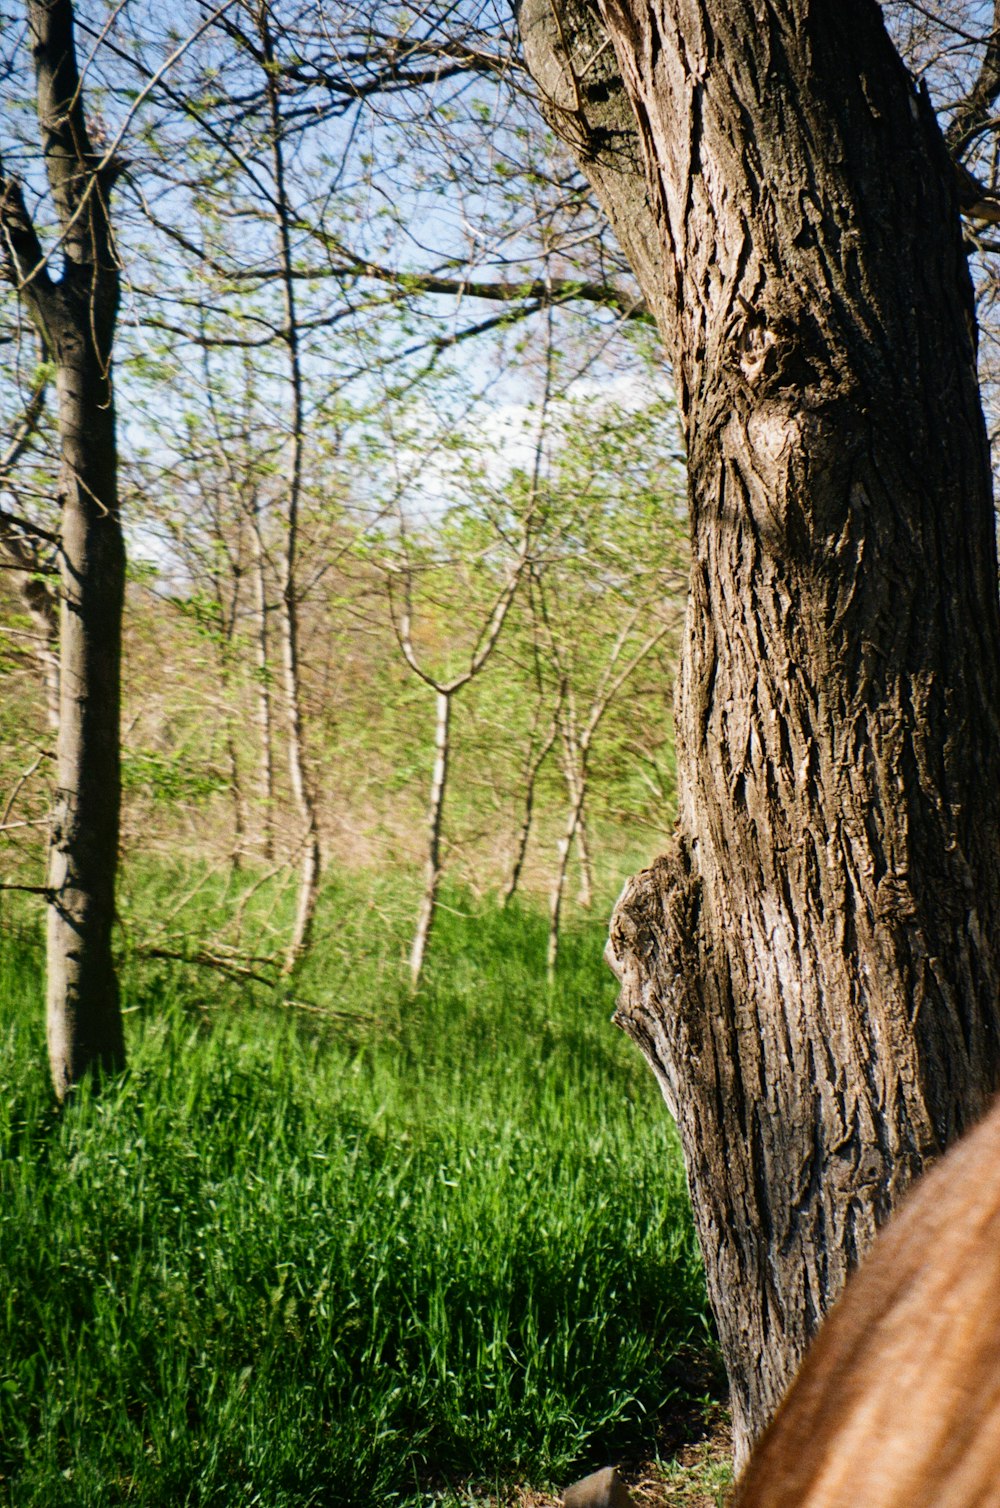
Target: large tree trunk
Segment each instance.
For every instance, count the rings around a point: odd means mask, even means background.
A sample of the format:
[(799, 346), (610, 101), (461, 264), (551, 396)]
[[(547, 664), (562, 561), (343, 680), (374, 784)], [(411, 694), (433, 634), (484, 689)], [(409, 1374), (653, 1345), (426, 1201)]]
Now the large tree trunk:
[(37, 80), (38, 118), (47, 179), (59, 232), (60, 279), (54, 280), (17, 180), (0, 174), (0, 223), (4, 272), (15, 286), (56, 369), (61, 473), (59, 671), (56, 795), (49, 860), (48, 965), (48, 1039), (53, 1082), (60, 1097), (93, 1068), (114, 1069), (124, 1062), (123, 1035), (112, 943), (120, 813), (120, 659), (125, 560), (118, 508), (114, 402), (111, 379), (112, 348), (119, 300), (119, 271), (107, 205), (118, 164), (91, 149), (74, 46), (74, 18), (71, 0), (28, 0), (27, 15)]
[[(659, 247), (634, 267), (664, 330), (688, 443), (692, 552), (690, 599), (676, 711), (680, 812), (675, 850), (627, 886), (614, 917), (609, 955), (623, 985), (617, 1018), (648, 1056), (680, 1129), (711, 1296), (730, 1377), (738, 1461), (774, 1410), (815, 1327), (906, 1185), (981, 1112), (998, 1078), (1000, 950), (1000, 630), (989, 460), (976, 382), (973, 307), (949, 162), (934, 116), (893, 51), (874, 0), (606, 0), (604, 15), (634, 109)], [(548, 52), (549, 79), (568, 74), (561, 43)], [(606, 170), (593, 172), (605, 205), (615, 189)], [(573, 1), (563, 27), (574, 56)], [(578, 56), (576, 91), (587, 107)]]

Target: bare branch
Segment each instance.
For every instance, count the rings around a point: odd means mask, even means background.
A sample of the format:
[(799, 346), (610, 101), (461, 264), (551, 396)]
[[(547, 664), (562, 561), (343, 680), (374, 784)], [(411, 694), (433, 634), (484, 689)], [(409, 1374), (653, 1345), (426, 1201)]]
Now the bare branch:
[(47, 376), (42, 375), (28, 401), (21, 417), (14, 429), (14, 434), (6, 450), (0, 457), (0, 486), (11, 472), (27, 448), (36, 433), (45, 407), (48, 383)]
[(248, 982), (256, 982), (272, 988), (276, 979), (257, 972), (248, 965), (237, 959), (230, 959), (201, 950), (190, 952), (156, 946), (139, 946), (134, 950), (139, 957), (181, 962), (191, 966), (208, 968)]
[(945, 134), (947, 144), (956, 161), (961, 161), (978, 136), (989, 127), (992, 107), (1000, 95), (1000, 0), (994, 0), (992, 26), (977, 77), (964, 99), (959, 102)]
[(2, 158), (0, 160), (0, 231), (3, 243), (3, 269), (5, 277), (24, 295), (36, 326), (48, 344), (45, 328), (45, 311), (54, 296), (54, 285), (48, 273), (41, 245), (32, 219), (25, 203), (21, 186), (17, 179), (4, 177)]
[(9, 795), (2, 814), (0, 814), (0, 827), (6, 827), (8, 823), (17, 800), (23, 787), (38, 769), (46, 757), (45, 753), (40, 753), (30, 766), (19, 775)]

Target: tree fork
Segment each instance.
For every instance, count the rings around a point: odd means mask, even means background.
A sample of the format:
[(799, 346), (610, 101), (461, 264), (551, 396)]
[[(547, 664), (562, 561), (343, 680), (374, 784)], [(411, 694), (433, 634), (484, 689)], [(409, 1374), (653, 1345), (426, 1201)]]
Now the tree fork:
[[(655, 1071), (681, 1130), (693, 1205), (732, 1389), (737, 1461), (766, 1423), (847, 1274), (913, 1178), (981, 1112), (1000, 1075), (1000, 645), (990, 466), (975, 374), (973, 294), (964, 257), (954, 171), (930, 107), (895, 55), (874, 0), (604, 0), (600, 13), (576, 0), (561, 9), (561, 29), (541, 26), (525, 37), (529, 65), (626, 245), (650, 307), (656, 309), (673, 369), (687, 439), (692, 571), (676, 709), (679, 818), (675, 850), (629, 885), (615, 913), (608, 955), (623, 984), (617, 1020), (638, 1041)], [(640, 191), (626, 129), (613, 136), (591, 108), (620, 98), (623, 79), (646, 174)], [(590, 99), (588, 65), (595, 27), (613, 38), (619, 72)]]

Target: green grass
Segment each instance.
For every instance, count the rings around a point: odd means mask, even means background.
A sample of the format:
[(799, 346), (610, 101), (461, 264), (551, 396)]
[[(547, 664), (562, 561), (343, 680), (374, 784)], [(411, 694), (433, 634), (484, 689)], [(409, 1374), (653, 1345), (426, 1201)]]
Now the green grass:
[(127, 958), (124, 972), (131, 1068), (123, 1080), (53, 1111), (44, 1066), (39, 948), (32, 933), (5, 924), (0, 979), (0, 1502), (12, 1505), (379, 1505), (440, 1501), (439, 1493), (558, 1481), (627, 1453), (654, 1453), (659, 1414), (692, 1387), (707, 1340), (704, 1294), (675, 1138), (647, 1067), (608, 1022), (615, 990), (600, 962), (600, 924), (567, 936), (558, 987), (547, 992), (543, 980), (544, 920), (529, 910), (463, 906), (441, 914), (425, 988), (412, 1003), (399, 986), (397, 921), (328, 891), (319, 936), (342, 940), (326, 976), (320, 955), (301, 984), (310, 1001), (345, 1012), (333, 1018), (265, 1001), (207, 974)]

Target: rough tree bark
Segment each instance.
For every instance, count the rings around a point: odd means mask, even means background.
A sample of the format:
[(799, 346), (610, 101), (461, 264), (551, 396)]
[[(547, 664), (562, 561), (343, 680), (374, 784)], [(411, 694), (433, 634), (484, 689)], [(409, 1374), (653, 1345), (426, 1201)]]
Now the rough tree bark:
[[(951, 165), (933, 111), (896, 56), (873, 0), (602, 0), (603, 17), (579, 1), (524, 0), (520, 15), (529, 65), (549, 101), (549, 118), (576, 153), (616, 226), (664, 334), (687, 438), (692, 546), (690, 597), (676, 708), (680, 821), (673, 850), (627, 886), (614, 916), (608, 954), (623, 984), (617, 1019), (645, 1051), (680, 1129), (711, 1295), (730, 1378), (738, 1461), (773, 1412), (812, 1333), (875, 1232), (913, 1178), (980, 1113), (998, 1079), (1000, 938), (1000, 630), (989, 460), (976, 380), (974, 314)], [(635, 108), (631, 123), (607, 112), (622, 106), (622, 78)], [(636, 143), (646, 170), (643, 190), (635, 180)]]
[(120, 657), (125, 558), (118, 504), (114, 400), (111, 381), (111, 354), (119, 300), (119, 269), (107, 204), (118, 165), (95, 151), (89, 138), (74, 47), (73, 9), (68, 0), (28, 0), (27, 13), (36, 72), (38, 116), (49, 187), (56, 214), (61, 276), (53, 278), (17, 181), (0, 173), (0, 210), (5, 266), (55, 365), (61, 462), (59, 719), (54, 810), (48, 876), (47, 1012), (50, 1065), (59, 1097), (93, 1068), (116, 1069), (124, 1063), (123, 1033), (112, 944), (120, 814)]

